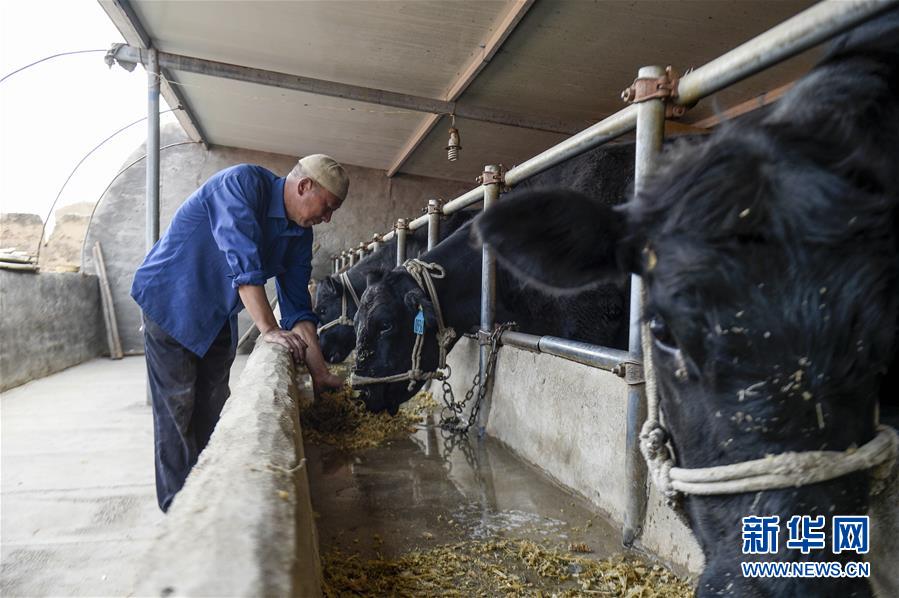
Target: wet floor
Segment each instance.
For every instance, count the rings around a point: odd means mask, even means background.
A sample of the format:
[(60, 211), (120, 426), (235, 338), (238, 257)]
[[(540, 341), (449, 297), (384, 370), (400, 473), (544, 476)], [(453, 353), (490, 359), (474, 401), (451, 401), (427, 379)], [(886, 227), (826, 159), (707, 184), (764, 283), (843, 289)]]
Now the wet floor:
[(392, 442), (382, 447), (349, 452), (325, 445), (306, 445), (306, 453), (313, 505), (316, 512), (322, 555), (335, 548), (347, 553), (358, 553), (365, 558), (392, 558), (408, 552), (466, 540), (529, 539), (548, 547), (568, 549), (574, 545), (591, 550), (597, 558), (621, 553), (620, 533), (592, 509), (586, 501), (567, 493), (534, 468), (522, 461), (495, 439), (462, 441), (445, 433), (432, 423), (422, 425), (407, 439)]

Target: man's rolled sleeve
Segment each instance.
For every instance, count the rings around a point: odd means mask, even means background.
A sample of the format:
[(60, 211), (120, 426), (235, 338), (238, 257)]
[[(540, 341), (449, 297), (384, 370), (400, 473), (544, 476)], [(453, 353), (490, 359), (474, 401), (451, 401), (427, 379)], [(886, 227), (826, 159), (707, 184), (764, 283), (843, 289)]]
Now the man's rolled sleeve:
[(235, 288), (246, 285), (250, 285), (261, 286), (265, 284), (267, 279), (265, 272), (257, 270), (258, 271), (244, 272), (233, 277), (232, 282), (232, 286)]
[(266, 277), (262, 265), (259, 249), (262, 238), (262, 231), (257, 214), (260, 202), (260, 194), (252, 182), (237, 173), (223, 178), (220, 187), (206, 203), (212, 234), (219, 249), (224, 253), (232, 273), (232, 284), (234, 288), (245, 285), (265, 285)]

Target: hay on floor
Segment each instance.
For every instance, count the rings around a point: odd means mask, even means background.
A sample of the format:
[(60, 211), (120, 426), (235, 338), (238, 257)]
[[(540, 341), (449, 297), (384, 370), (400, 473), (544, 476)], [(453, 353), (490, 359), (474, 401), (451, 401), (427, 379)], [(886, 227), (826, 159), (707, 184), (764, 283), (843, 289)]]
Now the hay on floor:
[(338, 550), (331, 551), (323, 559), (324, 595), (328, 597), (347, 596), (548, 596), (566, 597), (595, 595), (652, 598), (685, 598), (693, 595), (692, 586), (662, 566), (650, 564), (636, 558), (619, 556), (598, 560), (560, 549), (552, 549), (527, 540), (504, 539), (452, 544), (423, 551), (410, 552), (395, 559), (362, 560), (358, 555), (348, 555)]

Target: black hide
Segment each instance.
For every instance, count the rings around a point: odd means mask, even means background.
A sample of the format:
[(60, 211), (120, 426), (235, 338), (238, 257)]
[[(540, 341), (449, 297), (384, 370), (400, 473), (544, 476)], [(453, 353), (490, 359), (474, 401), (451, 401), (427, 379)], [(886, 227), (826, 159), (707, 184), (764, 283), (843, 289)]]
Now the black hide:
[[(597, 283), (631, 270), (643, 276), (649, 298), (644, 312), (654, 334), (654, 362), (662, 407), (680, 467), (694, 468), (740, 462), (786, 451), (845, 450), (873, 439), (877, 398), (886, 417), (895, 412), (895, 388), (884, 381), (896, 378), (899, 275), (897, 216), (899, 185), (899, 12), (894, 11), (837, 42), (825, 60), (762, 117), (720, 128), (706, 141), (678, 145), (664, 155), (664, 165), (639, 196), (616, 214), (583, 195), (534, 193), (520, 199), (526, 206), (501, 205), (475, 222), (483, 237), (502, 252), (501, 259), (523, 276), (568, 288), (589, 283), (588, 269)], [(699, 595), (780, 596), (867, 596), (871, 590), (865, 579), (749, 579), (742, 577), (738, 562), (752, 560), (858, 561), (858, 555), (820, 550), (807, 555), (785, 548), (785, 525), (792, 515), (826, 515), (851, 515), (867, 513), (870, 478), (862, 471), (823, 483), (787, 490), (685, 499), (691, 527), (705, 554), (707, 564), (698, 586)], [(779, 515), (782, 528), (779, 554), (763, 556), (741, 555), (741, 516)], [(601, 229), (611, 231), (623, 215), (628, 224), (598, 249), (596, 243), (562, 234), (563, 217), (522, 219), (525, 213), (546, 209), (555, 204), (572, 216), (605, 221)], [(558, 240), (551, 246), (541, 240), (546, 233)], [(557, 265), (565, 255), (571, 264)]]
[[(577, 294), (557, 297), (521, 283), (501, 264), (497, 272), (496, 322), (517, 322), (521, 331), (541, 335), (551, 335), (619, 348), (627, 348), (627, 322), (626, 277)], [(398, 267), (367, 288), (356, 318), (357, 350), (356, 374), (377, 378), (410, 370), (414, 337), (412, 325), (420, 303), (429, 322), (436, 320), (432, 308), (410, 274)], [(435, 281), (446, 324), (455, 329), (457, 336), (477, 330), (479, 322), (481, 259), (480, 247), (472, 238), (470, 227), (466, 225), (419, 259), (439, 264), (446, 269), (446, 278)], [(633, 168), (633, 145), (627, 144), (593, 151), (540, 174), (500, 200), (500, 206), (529, 189), (541, 189), (559, 185), (591, 193), (610, 205), (622, 202), (631, 183)], [(410, 398), (421, 385), (417, 384), (409, 391), (407, 382), (363, 386), (363, 397), (370, 410), (396, 412), (400, 404)], [(438, 358), (434, 325), (426, 329), (422, 370), (434, 371)], [(589, 235), (590, 231), (576, 221), (567, 234)], [(539, 218), (550, 218), (554, 211), (546, 210)]]
[[(346, 271), (356, 293), (360, 298), (367, 285), (368, 276), (374, 272), (381, 273), (394, 267), (396, 260), (396, 238), (380, 246), (378, 251), (366, 257)], [(315, 312), (322, 325), (340, 318), (342, 306), (343, 284), (337, 276), (331, 275), (321, 281), (317, 289), (315, 307)], [(322, 332), (319, 339), (324, 357), (330, 363), (342, 363), (355, 347), (356, 341), (355, 332), (352, 326), (339, 324)], [(408, 233), (406, 244), (406, 254), (408, 258), (416, 257), (427, 248), (427, 227), (422, 227)], [(440, 223), (440, 240), (444, 239), (466, 222), (473, 218), (476, 212), (462, 211), (453, 214)], [(350, 319), (354, 318), (357, 308), (349, 293), (346, 298), (347, 302), (347, 315)]]

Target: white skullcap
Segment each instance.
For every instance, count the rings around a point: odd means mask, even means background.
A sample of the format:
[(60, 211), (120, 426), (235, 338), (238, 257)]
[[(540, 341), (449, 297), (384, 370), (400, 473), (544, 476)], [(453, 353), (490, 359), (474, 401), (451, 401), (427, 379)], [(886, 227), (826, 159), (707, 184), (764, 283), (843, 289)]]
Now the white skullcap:
[(334, 195), (342, 202), (346, 197), (349, 184), (349, 180), (346, 172), (342, 165), (332, 158), (323, 154), (313, 154), (300, 159), (299, 162), (305, 174)]

